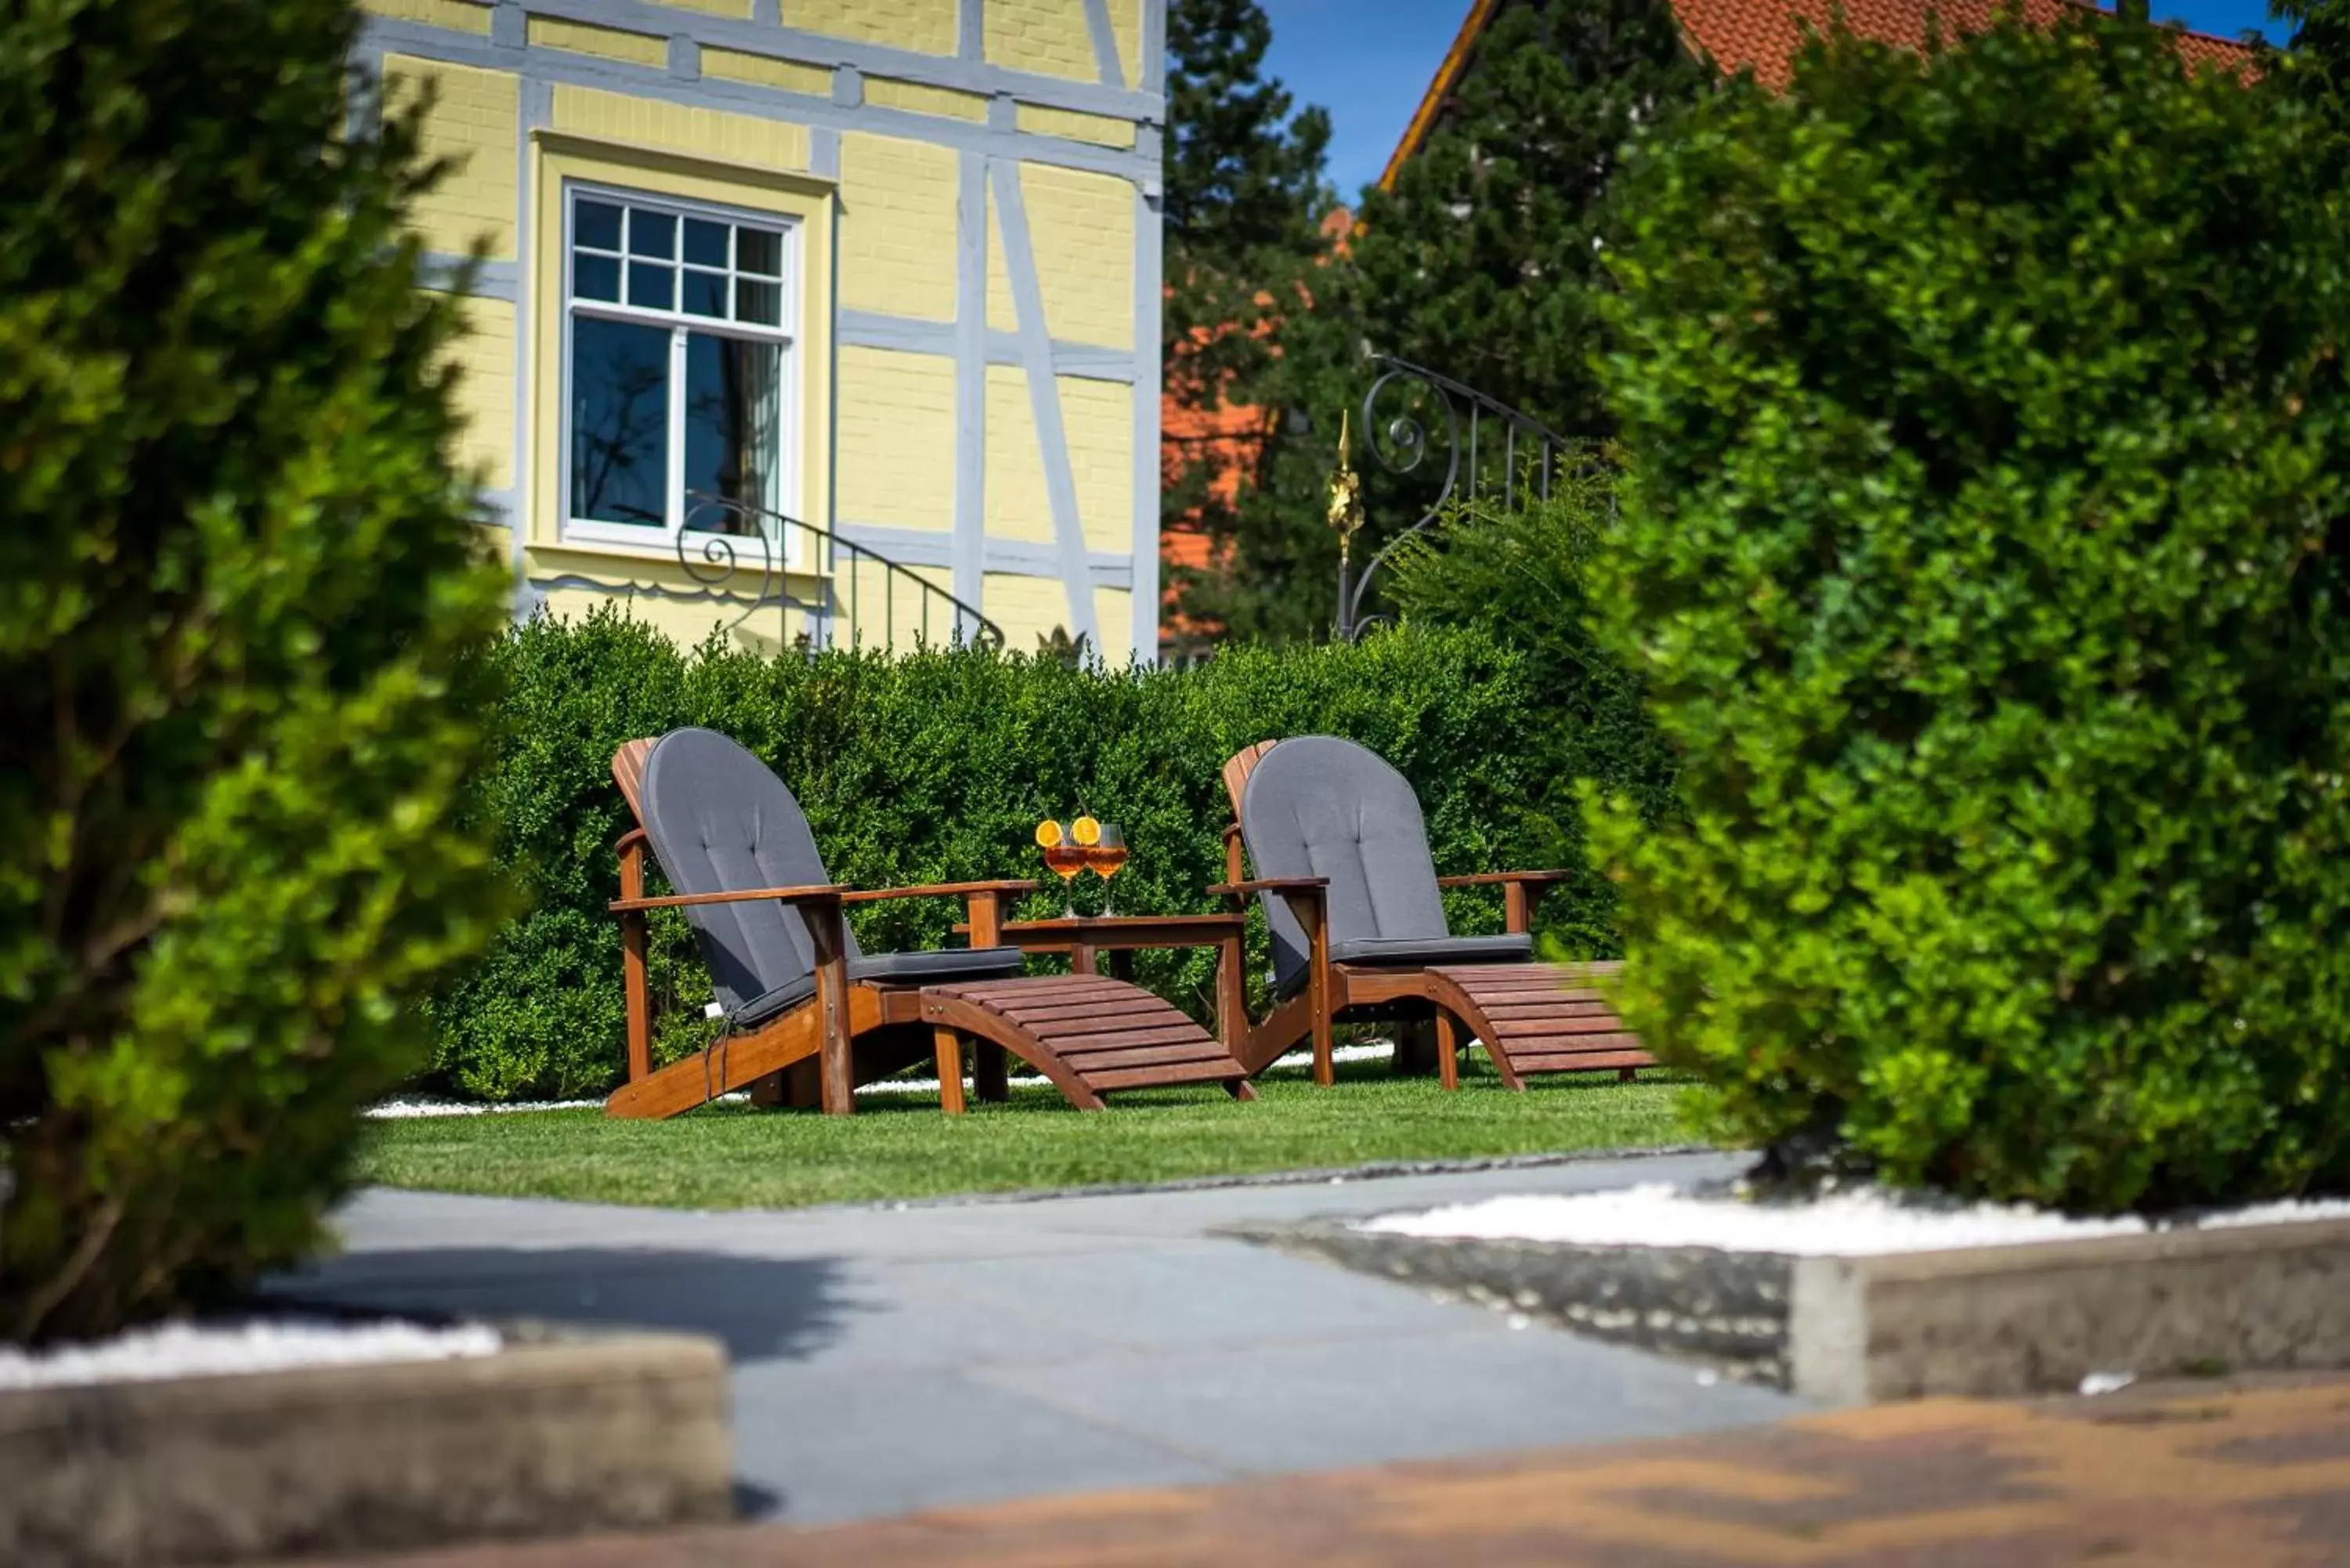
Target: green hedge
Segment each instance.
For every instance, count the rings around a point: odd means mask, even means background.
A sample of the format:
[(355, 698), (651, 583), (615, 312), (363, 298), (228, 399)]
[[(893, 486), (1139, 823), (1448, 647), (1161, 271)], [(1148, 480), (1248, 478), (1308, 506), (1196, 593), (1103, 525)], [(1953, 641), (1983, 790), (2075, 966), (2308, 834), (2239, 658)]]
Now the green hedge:
[[(1547, 839), (1529, 805), (1544, 798), (1529, 727), (1541, 722), (1518, 656), (1475, 631), (1387, 633), (1353, 649), (1240, 649), (1188, 671), (1076, 670), (1050, 658), (972, 652), (761, 657), (714, 642), (689, 653), (619, 613), (600, 612), (578, 625), (541, 618), (514, 634), (495, 654), (507, 691), (504, 746), (483, 805), (501, 826), (500, 856), (535, 895), (536, 911), (512, 928), (484, 966), (440, 1001), (439, 1086), (491, 1099), (596, 1095), (619, 1080), (624, 1057), (612, 845), (629, 820), (608, 768), (619, 742), (693, 723), (731, 733), (775, 767), (805, 805), (833, 877), (858, 888), (1044, 874), (1031, 834), (1040, 817), (1086, 809), (1125, 826), (1134, 856), (1114, 889), (1121, 909), (1201, 912), (1217, 907), (1202, 889), (1222, 877), (1222, 762), (1258, 739), (1318, 731), (1351, 736), (1394, 761), (1419, 787), (1440, 868), (1462, 871), (1510, 867)], [(658, 923), (652, 972), (664, 1008), (657, 1054), (669, 1060), (703, 1043), (708, 984), (681, 919)], [(856, 910), (859, 940), (875, 950), (947, 943), (961, 901), (923, 898)], [(1139, 979), (1204, 1016), (1211, 1011), (1212, 954), (1142, 954)], [(1457, 895), (1461, 929), (1499, 929), (1498, 900), (1482, 893)], [(1056, 883), (1027, 901), (1029, 914), (1058, 911)], [(1079, 881), (1080, 908), (1098, 908), (1100, 883)]]
[(1697, 106), (1627, 168), (1613, 382), (1635, 461), (1622, 525), (1608, 535), (1594, 600), (1679, 755), (1686, 820), (1662, 831), (1603, 814), (1595, 843), (1624, 878), (1631, 1021), (1669, 1058), (1708, 1076), (1713, 1131), (1960, 1192), (2107, 1210), (2284, 1194), (2350, 1182), (2350, 399), (2340, 353), (2350, 328), (2350, 250), (2306, 119), (2272, 88), (2183, 73), (2171, 34), (2088, 16), (2051, 30), (2007, 21), (1958, 50), (1922, 56), (1839, 38), (1807, 53), (1784, 97), (1741, 83)]

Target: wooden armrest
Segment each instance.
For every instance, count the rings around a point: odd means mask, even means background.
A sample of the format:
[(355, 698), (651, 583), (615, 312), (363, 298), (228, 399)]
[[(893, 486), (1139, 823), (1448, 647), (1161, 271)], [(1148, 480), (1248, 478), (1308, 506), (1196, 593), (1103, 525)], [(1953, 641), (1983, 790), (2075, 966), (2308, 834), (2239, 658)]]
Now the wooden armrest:
[(849, 890), (838, 885), (820, 885), (612, 900), (607, 908), (619, 913), (654, 909), (761, 900), (772, 900), (788, 903), (841, 902)]
[(1225, 896), (1238, 898), (1263, 892), (1284, 893), (1327, 889), (1328, 877), (1298, 877), (1264, 879), (1215, 884), (1206, 889), (1211, 896)]
[(624, 853), (632, 846), (650, 843), (645, 830), (639, 826), (624, 833), (616, 842), (614, 847), (615, 853)]
[(1451, 888), (1514, 884), (1529, 885), (1555, 883), (1572, 878), (1573, 873), (1562, 870), (1532, 870), (1528, 871), (1508, 871), (1440, 877), (1438, 882), (1440, 888)]
[(860, 890), (843, 894), (843, 903), (864, 903), (927, 896), (965, 896), (986, 893), (1022, 893), (1033, 891), (1039, 886), (1035, 880), (1004, 879), (916, 886), (897, 888)]

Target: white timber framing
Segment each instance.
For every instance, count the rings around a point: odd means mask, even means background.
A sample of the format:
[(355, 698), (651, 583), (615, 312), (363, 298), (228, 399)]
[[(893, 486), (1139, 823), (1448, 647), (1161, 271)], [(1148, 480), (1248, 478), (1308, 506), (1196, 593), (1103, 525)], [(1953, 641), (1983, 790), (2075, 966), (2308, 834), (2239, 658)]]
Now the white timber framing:
[[(748, 21), (633, 0), (502, 0), (490, 8), (489, 35), (370, 14), (354, 62), (379, 80), (385, 54), (498, 71), (519, 79), (515, 258), (475, 265), (473, 294), (515, 306), (515, 487), (484, 499), (511, 528), (519, 615), (556, 587), (628, 587), (566, 576), (530, 578), (526, 531), (511, 524), (525, 514), (534, 312), (526, 296), (533, 255), (534, 131), (550, 126), (555, 88), (574, 86), (793, 124), (808, 130), (811, 173), (838, 180), (841, 132), (850, 130), (946, 146), (958, 152), (955, 319), (945, 322), (837, 307), (834, 344), (939, 355), (954, 364), (956, 449), (951, 530), (942, 533), (846, 517), (832, 520), (843, 537), (906, 566), (947, 569), (955, 597), (983, 608), (985, 576), (995, 573), (1057, 578), (1066, 589), (1069, 632), (1102, 648), (1093, 597), (1097, 587), (1131, 593), (1130, 657), (1145, 663), (1158, 657), (1161, 213), (1165, 0), (1140, 0), (1140, 78), (1127, 83), (1106, 0), (1084, 0), (1084, 14), (1098, 79), (1092, 83), (1009, 69), (984, 59), (985, 0), (958, 0), (955, 55), (938, 56), (785, 27), (778, 0), (753, 0)], [(1135, 188), (1134, 320), (1129, 346), (1096, 345), (1050, 337), (1019, 172), (1025, 161), (1126, 179)], [(1130, 554), (1089, 550), (1082, 529), (1056, 377), (1119, 382), (1133, 388), (1133, 505)], [(1027, 384), (1053, 524), (1052, 544), (992, 538), (985, 534), (985, 386), (989, 365), (1018, 367)], [(662, 64), (640, 64), (528, 42), (533, 16), (666, 40)], [(823, 96), (702, 75), (705, 47), (830, 69), (831, 91)], [(879, 106), (865, 100), (868, 75), (984, 96), (992, 100), (983, 123)], [(1028, 104), (1124, 120), (1136, 128), (1130, 151), (1017, 128), (1014, 105)], [(1018, 323), (1014, 331), (987, 324), (988, 210), (991, 189)], [(428, 255), (428, 277), (452, 279), (463, 257)]]

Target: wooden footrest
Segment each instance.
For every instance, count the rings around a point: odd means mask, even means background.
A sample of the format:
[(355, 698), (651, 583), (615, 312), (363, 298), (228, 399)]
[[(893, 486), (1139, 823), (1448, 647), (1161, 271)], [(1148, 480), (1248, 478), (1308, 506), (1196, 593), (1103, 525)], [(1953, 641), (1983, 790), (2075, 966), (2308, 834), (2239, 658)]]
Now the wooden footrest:
[(1246, 1076), (1243, 1068), (1213, 1036), (1166, 1001), (1127, 981), (1091, 975), (1027, 977), (924, 987), (924, 1014), (951, 1023), (955, 1007), (974, 1008), (1010, 1026), (1026, 1044), (1013, 1048), (1057, 1082), (1063, 1073), (1094, 1096), (1113, 1090), (1155, 1085), (1236, 1082)]
[(1470, 1006), (1462, 1016), (1493, 1056), (1516, 1075), (1654, 1066), (1656, 1061), (1589, 981), (1621, 971), (1619, 962), (1560, 964), (1460, 965), (1431, 969), (1430, 973), (1459, 991)]

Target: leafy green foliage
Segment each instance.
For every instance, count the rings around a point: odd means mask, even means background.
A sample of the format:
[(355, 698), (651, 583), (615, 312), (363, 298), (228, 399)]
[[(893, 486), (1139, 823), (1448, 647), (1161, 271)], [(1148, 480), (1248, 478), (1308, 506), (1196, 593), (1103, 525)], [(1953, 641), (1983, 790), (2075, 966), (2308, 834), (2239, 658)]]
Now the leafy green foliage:
[(412, 118), (351, 137), (345, 64), (359, 24), (343, 0), (162, 8), (100, 0), (34, 0), (0, 15), (0, 1339), (94, 1335), (302, 1254), (346, 1172), (359, 1106), (417, 1069), (425, 1048), (409, 995), (486, 940), (498, 912), (485, 841), (452, 815), (484, 751), (473, 718), (492, 701), (462, 657), (501, 620), (502, 579), (478, 564), (471, 488), (450, 465), (457, 425), (444, 366), (455, 311), (418, 289), (419, 254), (403, 216), (423, 184)]
[(1674, 756), (1646, 711), (1639, 680), (1596, 639), (1587, 587), (1594, 559), (1614, 521), (1617, 476), (1594, 454), (1563, 461), (1546, 495), (1509, 510), (1493, 495), (1458, 509), (1391, 555), (1383, 571), (1393, 574), (1388, 592), (1410, 624), (1475, 627), (1521, 653), (1533, 714), (1524, 732), (1535, 792), (1523, 805), (1523, 842), (1534, 864), (1576, 874), (1545, 896), (1544, 920), (1573, 957), (1615, 957), (1620, 953), (1616, 888), (1589, 863), (1580, 800), (1585, 782), (1627, 800), (1640, 821), (1655, 824), (1676, 814)]
[(1602, 549), (1591, 601), (1679, 753), (1687, 820), (1656, 830), (1619, 808), (1595, 812), (1595, 846), (1624, 888), (1631, 1020), (1667, 1059), (1705, 1074), (1711, 1129), (1800, 1157), (1833, 1147), (1896, 1181), (2100, 1210), (2255, 1198), (2350, 1181), (2350, 774), (2344, 462), (2350, 426), (2340, 351), (2350, 291), (2341, 203), (2303, 165), (2316, 128), (2284, 91), (2187, 74), (2160, 30), (2087, 20), (2043, 32), (2012, 22), (1924, 58), (1840, 37), (1807, 52), (1784, 99), (1741, 87), (1700, 106), (1629, 164), (1613, 388), (1635, 460), (1623, 523)]
[[(1525, 814), (1544, 791), (1530, 758), (1523, 665), (1475, 632), (1395, 633), (1347, 649), (1235, 649), (1194, 670), (1073, 669), (1052, 658), (945, 650), (912, 654), (764, 658), (714, 642), (686, 654), (642, 625), (605, 611), (575, 625), (541, 617), (515, 633), (496, 659), (508, 686), (504, 746), (483, 804), (504, 826), (499, 854), (535, 893), (535, 911), (510, 929), (484, 965), (442, 998), (439, 1083), (492, 1099), (596, 1094), (617, 1083), (624, 1060), (618, 926), (604, 906), (618, 893), (612, 846), (630, 823), (608, 767), (621, 742), (694, 723), (730, 733), (772, 764), (800, 798), (834, 878), (863, 888), (1017, 876), (1053, 884), (1026, 900), (1031, 915), (1058, 913), (1063, 897), (1033, 847), (1035, 823), (1084, 809), (1124, 826), (1133, 857), (1113, 888), (1118, 909), (1202, 912), (1220, 907), (1203, 890), (1222, 877), (1222, 829), (1232, 818), (1219, 773), (1227, 757), (1260, 739), (1317, 732), (1349, 735), (1388, 756), (1419, 786), (1440, 867), (1465, 872), (1519, 865), (1532, 836)], [(655, 922), (651, 976), (664, 1020), (656, 1054), (668, 1060), (704, 1043), (708, 983), (682, 919)], [(852, 910), (860, 940), (873, 951), (950, 944), (960, 899), (893, 900)], [(1212, 952), (1139, 954), (1138, 978), (1206, 1017), (1212, 1007)], [(1456, 896), (1460, 929), (1500, 929), (1498, 898), (1483, 891)], [(1099, 908), (1101, 885), (1087, 877), (1075, 889), (1080, 909)]]
[(1573, 436), (1605, 436), (1613, 427), (1592, 361), (1601, 338), (1596, 305), (1608, 287), (1600, 262), (1609, 224), (1606, 202), (1622, 147), (1643, 123), (1652, 125), (1703, 94), (1714, 73), (1683, 48), (1678, 22), (1664, 0), (1541, 0), (1504, 7), (1489, 26), (1438, 127), (1386, 190), (1366, 191), (1354, 252), (1359, 328), (1376, 347), (1462, 381)]

